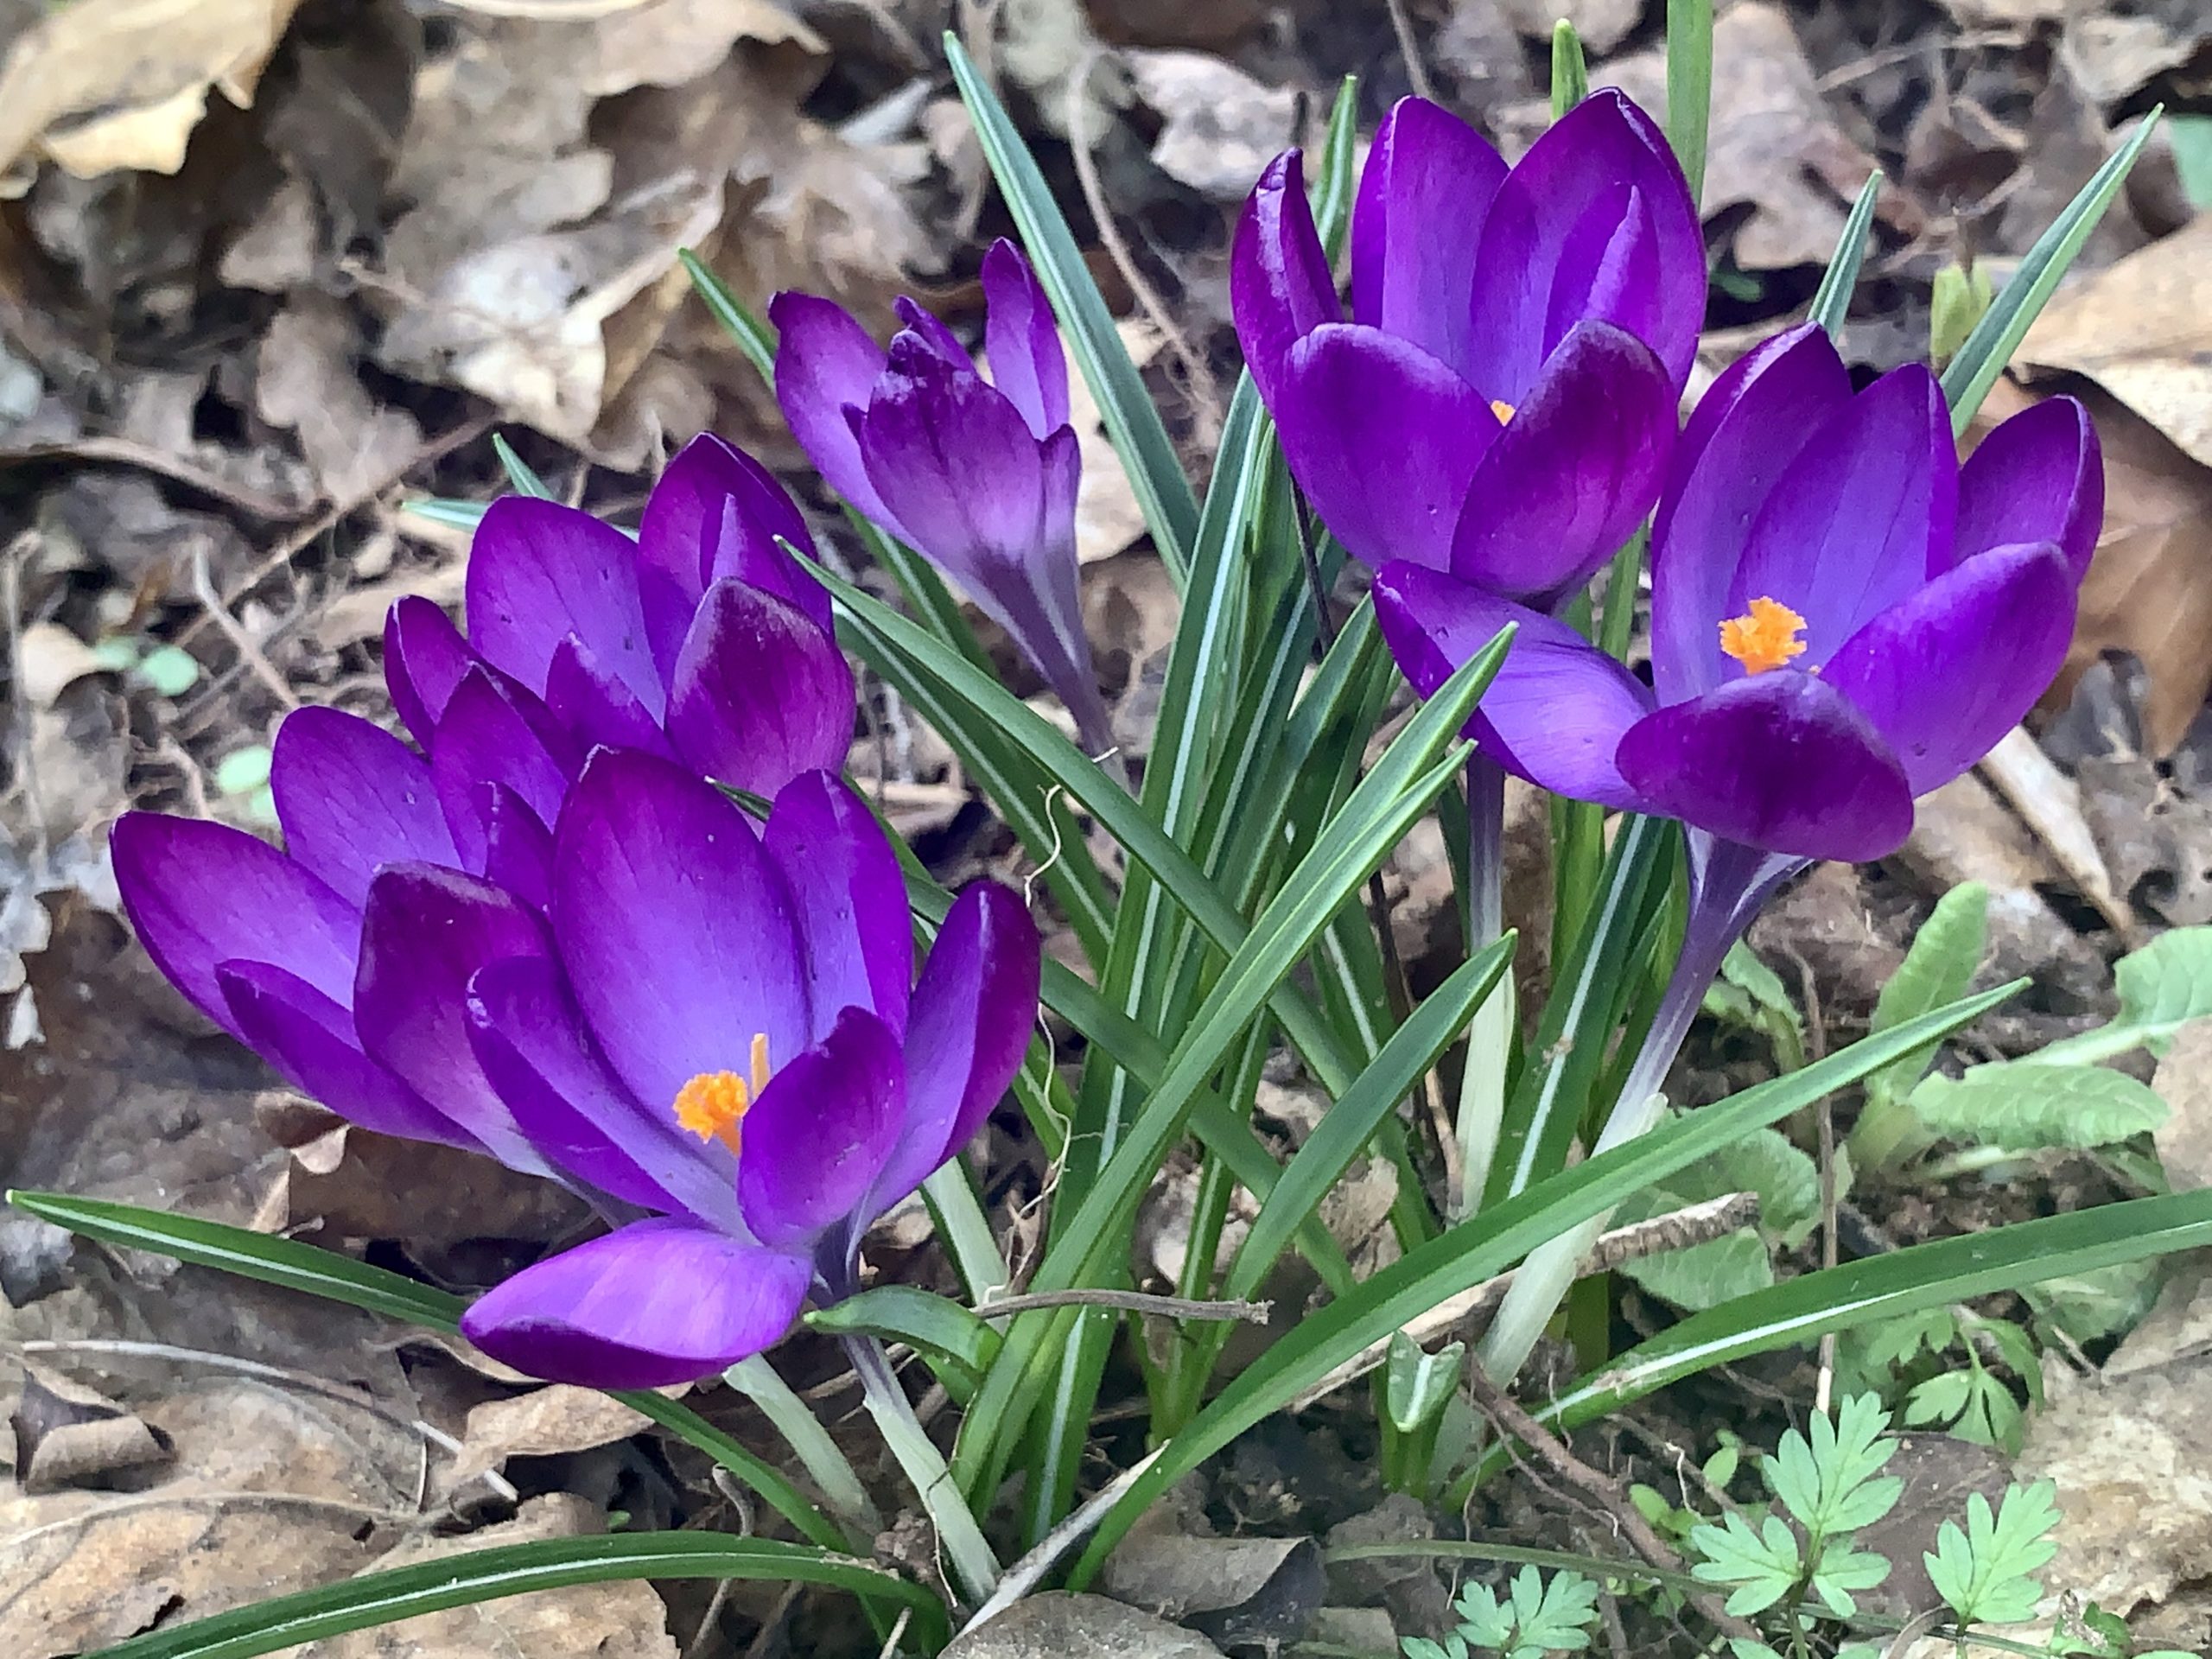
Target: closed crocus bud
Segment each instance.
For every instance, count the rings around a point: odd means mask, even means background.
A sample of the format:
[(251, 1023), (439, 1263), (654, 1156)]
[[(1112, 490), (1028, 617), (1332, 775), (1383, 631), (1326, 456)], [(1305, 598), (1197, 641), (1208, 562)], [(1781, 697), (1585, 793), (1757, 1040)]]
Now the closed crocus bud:
[(776, 296), (769, 314), (780, 332), (776, 365), (778, 398), (792, 431), (825, 480), (862, 515), (912, 546), (956, 582), (1010, 635), (1072, 715), (1085, 742), (1101, 753), (1114, 742), (1080, 615), (1075, 525), (1080, 452), (1071, 424), (1065, 360), (1047, 301), (1028, 263), (1011, 242), (999, 240), (984, 257), (986, 380), (944, 325), (906, 298), (897, 302), (903, 327), (887, 348), (878, 347), (855, 318), (830, 300), (791, 291)]
[(1796, 859), (1871, 860), (1895, 851), (1911, 830), (1914, 801), (1973, 766), (2024, 716), (2061, 666), (2072, 632), (2077, 591), (2101, 525), (2103, 481), (2097, 438), (2081, 404), (2056, 397), (2000, 424), (1961, 467), (1943, 394), (1926, 368), (1908, 365), (1856, 392), (1826, 333), (1808, 324), (1764, 343), (1717, 380), (1688, 424), (1654, 523), (1651, 687), (1560, 623), (1448, 575), (1402, 561), (1385, 568), (1375, 586), (1379, 621), (1402, 668), (1425, 694), (1510, 620), (1521, 631), (1471, 728), (1507, 768), (1562, 795), (1678, 819), (1713, 841)]
[(1560, 119), (1512, 168), (1471, 127), (1425, 99), (1402, 99), (1382, 124), (1362, 175), (1351, 228), (1353, 321), (1344, 322), (1292, 150), (1271, 163), (1246, 205), (1232, 250), (1231, 297), (1237, 333), (1294, 476), (1348, 553), (1375, 566), (1402, 559), (1546, 609), (1583, 582), (1643, 521), (1662, 485), (1704, 308), (1706, 267), (1699, 222), (1681, 172), (1656, 126), (1630, 100), (1608, 89)]

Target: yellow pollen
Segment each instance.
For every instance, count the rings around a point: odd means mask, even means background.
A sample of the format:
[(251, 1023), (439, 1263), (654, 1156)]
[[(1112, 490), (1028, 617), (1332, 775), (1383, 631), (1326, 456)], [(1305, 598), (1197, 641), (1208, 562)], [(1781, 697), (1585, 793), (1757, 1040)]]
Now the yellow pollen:
[(1490, 404), (1492, 412), (1502, 423), (1510, 423), (1517, 412), (1516, 405), (1499, 399), (1492, 399)]
[(770, 1075), (768, 1039), (764, 1033), (752, 1038), (749, 1056), (750, 1082), (728, 1070), (695, 1075), (681, 1087), (673, 1103), (673, 1113), (680, 1127), (703, 1140), (718, 1140), (734, 1154), (742, 1153), (741, 1121), (749, 1108), (766, 1089)]
[(750, 1086), (753, 1097), (757, 1099), (766, 1089), (771, 1073), (768, 1036), (764, 1032), (752, 1037), (749, 1052)]
[(1747, 675), (1756, 675), (1782, 667), (1805, 652), (1808, 645), (1797, 636), (1807, 625), (1804, 617), (1770, 597), (1762, 596), (1751, 600), (1746, 615), (1723, 620), (1719, 625), (1721, 652), (1741, 663)]

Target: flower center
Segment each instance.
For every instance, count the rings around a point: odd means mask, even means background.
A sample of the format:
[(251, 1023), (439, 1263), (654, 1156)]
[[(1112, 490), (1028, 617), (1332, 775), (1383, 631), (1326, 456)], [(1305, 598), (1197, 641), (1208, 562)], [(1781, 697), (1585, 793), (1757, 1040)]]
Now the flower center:
[(768, 1085), (770, 1070), (767, 1034), (757, 1033), (750, 1041), (749, 1080), (728, 1071), (697, 1073), (681, 1087), (672, 1105), (678, 1125), (703, 1140), (718, 1140), (734, 1154), (742, 1153), (741, 1118)]
[(1723, 620), (1719, 625), (1721, 651), (1741, 664), (1748, 676), (1760, 674), (1783, 666), (1805, 652), (1808, 645), (1797, 636), (1807, 625), (1805, 617), (1769, 596), (1752, 598), (1745, 615)]
[(1502, 424), (1510, 423), (1517, 412), (1516, 405), (1501, 399), (1492, 399), (1490, 404), (1491, 410)]

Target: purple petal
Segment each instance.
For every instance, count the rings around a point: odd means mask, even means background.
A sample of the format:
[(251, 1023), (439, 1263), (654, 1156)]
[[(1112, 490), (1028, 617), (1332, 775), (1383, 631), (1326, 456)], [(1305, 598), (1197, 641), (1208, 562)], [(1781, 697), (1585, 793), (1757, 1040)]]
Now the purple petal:
[(333, 709), (311, 707), (296, 710), (283, 720), (274, 747), (270, 785), (290, 855), (356, 906), (365, 900), (371, 877), (385, 863), (408, 861), (455, 864), (458, 856), (432, 783), (429, 763), (399, 740), (366, 720)]
[(709, 588), (677, 661), (667, 730), (677, 752), (688, 764), (733, 786), (770, 796), (798, 773), (814, 768), (842, 770), (851, 738), (855, 693), (851, 671), (833, 637), (796, 607), (756, 588), (724, 579)]
[(468, 564), (466, 607), (470, 639), (490, 662), (542, 695), (555, 651), (572, 633), (588, 645), (599, 662), (650, 707), (658, 709), (664, 691), (653, 659), (639, 585), (637, 549), (621, 531), (582, 511), (537, 498), (509, 495), (493, 503), (476, 532)]
[(1638, 340), (1608, 323), (1580, 322), (1541, 372), (1533, 391), (1484, 455), (1469, 486), (1449, 555), (1452, 574), (1496, 591), (1548, 601), (1551, 594), (1579, 587), (1630, 537), (1657, 497), (1676, 430), (1676, 398), (1663, 366)]
[(2077, 583), (2085, 575), (2102, 528), (2105, 484), (2101, 447), (2086, 408), (2071, 397), (2054, 397), (2002, 423), (1986, 437), (1961, 470), (1955, 558), (1964, 562), (1989, 549), (2047, 541), (2061, 549)]
[(1016, 405), (1034, 436), (1041, 441), (1070, 421), (1066, 360), (1049, 302), (1028, 261), (1011, 241), (1000, 238), (986, 253), (980, 275), (986, 297), (985, 354), (994, 384)]
[(1427, 698), (1510, 622), (1518, 629), (1497, 677), (1484, 695), (1467, 730), (1509, 771), (1562, 795), (1616, 807), (1635, 806), (1637, 799), (1615, 766), (1614, 753), (1624, 734), (1651, 709), (1650, 695), (1625, 668), (1560, 621), (1439, 572), (1402, 562), (1383, 568), (1372, 589), (1379, 625), (1408, 682)]
[(685, 1083), (703, 1073), (747, 1071), (753, 1037), (766, 1034), (773, 1063), (798, 1054), (813, 1038), (790, 897), (744, 814), (710, 785), (683, 770), (634, 752), (601, 751), (588, 764), (556, 828), (552, 918), (560, 955), (587, 1020), (608, 1062), (647, 1110), (670, 1110)]
[(903, 531), (879, 497), (861, 458), (860, 444), (844, 412), (849, 409), (865, 410), (887, 360), (885, 352), (847, 310), (825, 298), (788, 291), (778, 294), (770, 303), (770, 318), (780, 333), (775, 363), (777, 399), (792, 433), (823, 479), (859, 512), (903, 539)]
[(252, 836), (226, 824), (134, 811), (123, 816), (111, 832), (112, 863), (126, 914), (156, 965), (196, 1007), (234, 1035), (242, 1035), (218, 982), (217, 965), (236, 959), (271, 963), (342, 1003), (350, 1000), (359, 928), (359, 910), (302, 865)]
[(1644, 798), (1645, 810), (1672, 817), (1725, 839), (1797, 857), (1861, 861), (1885, 856), (1901, 845), (1913, 827), (1912, 794), (1902, 767), (1872, 723), (1842, 692), (1813, 674), (1785, 668), (1738, 680), (1694, 700), (1662, 708), (1630, 729), (1620, 744), (1618, 759), (1623, 778)]
[(1517, 404), (1525, 397), (1542, 362), (1576, 321), (1613, 321), (1643, 340), (1665, 366), (1676, 388), (1686, 382), (1703, 318), (1707, 276), (1702, 233), (1682, 175), (1665, 141), (1648, 117), (1617, 91), (1598, 91), (1540, 137), (1498, 188), (1483, 226), (1476, 262), (1469, 357), (1469, 377), (1484, 395)]
[(931, 950), (917, 986), (906, 1044), (906, 1114), (895, 1149), (856, 1221), (861, 1226), (904, 1197), (972, 1139), (1020, 1070), (1035, 1027), (1040, 969), (1039, 933), (1017, 894), (992, 881), (969, 887), (954, 903)]
[(461, 1332), (484, 1352), (504, 1363), (546, 1380), (605, 1389), (656, 1388), (709, 1377), (779, 1340), (797, 1317), (810, 1280), (810, 1267), (804, 1258), (767, 1249), (686, 1222), (658, 1217), (637, 1223), (550, 1258), (505, 1281), (474, 1303), (462, 1316)]
[(1416, 345), (1466, 379), (1471, 372), (1469, 343), (1476, 254), (1482, 224), (1508, 168), (1503, 158), (1472, 127), (1432, 102), (1412, 96), (1400, 99), (1383, 119), (1363, 169), (1351, 227), (1354, 318)]
[(861, 427), (861, 445), (870, 477), (914, 546), (963, 581), (990, 558), (1020, 561), (1036, 556), (1046, 540), (1041, 447), (1011, 401), (971, 371), (910, 355), (906, 364), (914, 372), (888, 372), (880, 381)]
[(1361, 326), (1331, 323), (1319, 327), (1289, 350), (1274, 407), (1287, 463), (1323, 520), (1351, 555), (1374, 566), (1398, 558), (1442, 569), (1449, 563), (1453, 532), (1478, 466), (1501, 429), (1488, 404), (1443, 364), (1413, 345)]
[(469, 979), (486, 964), (509, 957), (546, 955), (549, 944), (537, 914), (503, 890), (458, 872), (422, 864), (386, 868), (373, 881), (363, 917), (360, 957), (353, 994), (354, 1020), (363, 1049), (511, 1168), (546, 1173), (547, 1166), (524, 1138), (476, 1060), (467, 1033), (467, 998)]
[(893, 368), (903, 353), (919, 353), (947, 366), (971, 372), (975, 367), (969, 350), (943, 321), (907, 296), (901, 296), (893, 301), (893, 312), (903, 326), (887, 349)]
[(1809, 322), (1768, 340), (1725, 370), (1694, 410), (1680, 441), (1654, 519), (1652, 652), (1655, 687), (1662, 701), (1681, 701), (1738, 677), (1741, 669), (1719, 650), (1719, 623), (1726, 618), (1729, 586), (1758, 513), (1779, 477), (1826, 422), (1851, 404), (1850, 378), (1825, 330)]
[(1294, 149), (1277, 156), (1263, 171), (1238, 220), (1231, 251), (1230, 296), (1233, 321), (1245, 359), (1266, 407), (1274, 411), (1281, 394), (1284, 365), (1293, 344), (1325, 322), (1337, 322), (1343, 316), (1334, 283), (1306, 196), (1300, 154)]
[(1821, 427), (1777, 481), (1752, 525), (1742, 558), (1728, 588), (1726, 616), (1741, 614), (1754, 597), (1770, 596), (1806, 618), (1802, 669), (1818, 667), (1870, 618), (1914, 591), (1946, 562), (1953, 539), (1958, 471), (1948, 410), (1934, 376), (1923, 365), (1910, 365), (1878, 379)]
[(445, 610), (426, 598), (411, 594), (395, 602), (387, 614), (385, 634), (385, 671), (387, 684), (400, 717), (418, 742), (429, 747), (448, 700), (469, 668), (480, 660)]
[(2024, 716), (2062, 666), (2072, 636), (2075, 607), (2074, 575), (2056, 544), (2044, 543), (1980, 552), (1869, 622), (1833, 657), (1823, 677), (1865, 714), (1900, 759), (1915, 796), (1929, 792), (1972, 766)]
[(779, 1070), (744, 1116), (737, 1189), (745, 1217), (756, 1236), (769, 1247), (805, 1247), (852, 1212), (867, 1196), (893, 1149), (906, 1116), (905, 1065), (898, 1039), (883, 1022), (862, 1008), (847, 1008), (820, 1045), (798, 1054)]
[(382, 1065), (362, 1052), (352, 1015), (346, 1008), (297, 977), (266, 963), (234, 961), (219, 966), (217, 977), (238, 1033), (290, 1083), (347, 1121), (376, 1133), (482, 1152), (480, 1143)]
[(543, 912), (550, 902), (551, 834), (537, 813), (515, 791), (501, 784), (477, 784), (474, 798), (480, 810), (486, 838), (482, 874), (494, 885), (504, 888), (531, 907)]
[(558, 643), (547, 672), (544, 699), (550, 714), (586, 751), (599, 746), (637, 747), (672, 758), (673, 754), (661, 725), (661, 716), (607, 666), (588, 646), (573, 634)]
[(499, 784), (512, 791), (546, 823), (556, 818), (570, 779), (567, 769), (543, 741), (543, 734), (518, 705), (518, 687), (502, 683), (489, 671), (473, 668), (450, 699), (431, 749), (431, 775), (464, 868), (476, 871), (484, 868), (489, 830), (481, 785)]
[(804, 772), (777, 794), (762, 836), (768, 854), (779, 866), (792, 898), (810, 1003), (819, 1020), (848, 1006), (876, 1013), (896, 1036), (906, 1031), (912, 973), (912, 934), (902, 871), (886, 834), (860, 799), (829, 771)]
[(524, 1135), (549, 1162), (597, 1190), (645, 1209), (684, 1211), (727, 1233), (745, 1233), (735, 1192), (735, 1160), (718, 1142), (701, 1141), (681, 1129), (668, 1109), (649, 1109), (624, 1090), (594, 1050), (556, 965), (543, 958), (514, 958), (488, 964), (471, 980), (467, 1005), (468, 1030), (475, 1055)]
[(811, 556), (815, 545), (799, 510), (774, 477), (753, 458), (712, 434), (703, 434), (687, 445), (668, 465), (647, 500), (639, 531), (639, 552), (642, 563), (669, 572), (694, 606), (708, 586), (724, 576), (741, 580), (797, 604), (826, 629), (831, 622), (829, 598), (818, 582), (778, 544), (778, 537)]

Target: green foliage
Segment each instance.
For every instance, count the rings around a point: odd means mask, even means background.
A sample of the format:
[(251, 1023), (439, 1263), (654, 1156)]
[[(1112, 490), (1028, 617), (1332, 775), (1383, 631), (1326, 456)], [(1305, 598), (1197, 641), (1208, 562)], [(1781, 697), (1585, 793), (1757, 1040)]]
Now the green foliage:
[(1939, 1074), (1923, 1079), (1910, 1096), (1914, 1113), (1936, 1135), (1967, 1144), (2015, 1152), (2066, 1147), (2086, 1148), (2119, 1142), (2157, 1128), (2170, 1115), (2164, 1103), (2148, 1086), (2125, 1074), (2101, 1067), (2070, 1066), (2038, 1060), (2017, 1060), (1971, 1067), (1956, 1080)]
[(1416, 1637), (1403, 1640), (1405, 1659), (1466, 1659), (1471, 1653), (1497, 1654), (1507, 1659), (1541, 1659), (1548, 1654), (1587, 1651), (1598, 1618), (1599, 1582), (1571, 1569), (1556, 1572), (1548, 1580), (1531, 1564), (1514, 1576), (1503, 1602), (1488, 1586), (1474, 1582), (1464, 1588), (1454, 1607), (1462, 1622), (1443, 1643)]
[(1760, 1199), (1760, 1224), (1688, 1248), (1667, 1251), (1624, 1264), (1619, 1271), (1645, 1289), (1682, 1308), (1712, 1308), (1776, 1282), (1768, 1240), (1770, 1233), (1786, 1249), (1801, 1243), (1818, 1220), (1819, 1175), (1815, 1160), (1777, 1130), (1768, 1128), (1744, 1136), (1665, 1182), (1633, 1197), (1616, 1215), (1618, 1224), (1643, 1220), (1733, 1192), (1751, 1191)]
[(1923, 1554), (1930, 1581), (1961, 1624), (2021, 1623), (2032, 1617), (2042, 1589), (2034, 1576), (2056, 1554), (2056, 1545), (2050, 1535), (2060, 1522), (2053, 1483), (2044, 1481), (2025, 1488), (2009, 1486), (1997, 1511), (1980, 1492), (1969, 1496), (1967, 1528), (1947, 1520), (1938, 1530), (1936, 1550)]
[(1779, 976), (1740, 941), (1732, 946), (1723, 961), (1719, 978), (1707, 990), (1703, 1009), (1708, 1015), (1763, 1035), (1771, 1045), (1779, 1068), (1794, 1071), (1804, 1064), (1802, 1018)]
[(1948, 363), (1963, 346), (1971, 333), (1994, 300), (1994, 289), (1986, 266), (1977, 265), (1970, 270), (1955, 263), (1937, 270), (1933, 281), (1930, 321), (1930, 357), (1937, 365)]

